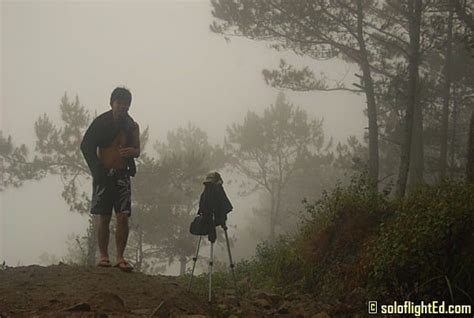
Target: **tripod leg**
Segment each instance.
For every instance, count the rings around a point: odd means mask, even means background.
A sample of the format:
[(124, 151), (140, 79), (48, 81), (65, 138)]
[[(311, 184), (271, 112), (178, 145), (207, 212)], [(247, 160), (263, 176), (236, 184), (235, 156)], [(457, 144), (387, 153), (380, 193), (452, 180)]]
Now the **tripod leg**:
[(212, 300), (212, 280), (213, 262), (213, 248), (214, 242), (211, 242), (210, 256), (209, 269), (209, 296), (208, 300), (210, 304)]
[(233, 262), (231, 253), (229, 240), (227, 231), (227, 227), (224, 225), (223, 227), (225, 235), (227, 247), (230, 264), (230, 266), (233, 278), (234, 283), (234, 287), (236, 295), (238, 294), (237, 288), (236, 279), (234, 271), (234, 264)]
[(202, 237), (201, 235), (199, 238), (199, 239), (196, 251), (196, 254), (194, 258), (193, 259), (194, 263), (193, 265), (192, 272), (189, 283), (188, 288), (189, 291), (191, 288), (193, 277), (194, 272), (198, 256), (200, 245)]

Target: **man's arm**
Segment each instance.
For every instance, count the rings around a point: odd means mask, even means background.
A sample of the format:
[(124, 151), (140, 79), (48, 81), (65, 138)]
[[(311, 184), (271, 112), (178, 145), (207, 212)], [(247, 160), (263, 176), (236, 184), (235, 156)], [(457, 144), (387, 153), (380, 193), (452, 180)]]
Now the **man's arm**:
[(140, 134), (139, 127), (138, 123), (135, 122), (135, 126), (136, 125), (132, 135), (133, 137), (133, 145), (132, 145), (135, 149), (136, 150), (134, 156), (132, 157), (139, 157), (140, 153)]
[(91, 172), (92, 176), (96, 181), (100, 181), (105, 174), (105, 170), (97, 155), (98, 137), (100, 133), (97, 121), (95, 119), (87, 130), (84, 136), (80, 146), (81, 151)]
[(140, 153), (140, 136), (139, 127), (138, 123), (134, 122), (133, 124), (132, 137), (132, 141), (130, 147), (121, 148), (119, 151), (122, 158), (123, 157), (130, 158), (134, 158), (139, 157)]

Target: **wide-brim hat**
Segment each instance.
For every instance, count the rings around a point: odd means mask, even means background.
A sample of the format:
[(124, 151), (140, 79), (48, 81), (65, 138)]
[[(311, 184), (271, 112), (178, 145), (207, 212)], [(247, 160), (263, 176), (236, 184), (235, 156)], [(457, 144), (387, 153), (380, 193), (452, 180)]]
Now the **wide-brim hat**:
[(212, 172), (208, 174), (203, 182), (204, 184), (207, 183), (213, 183), (222, 184), (223, 182), (221, 175), (217, 172)]

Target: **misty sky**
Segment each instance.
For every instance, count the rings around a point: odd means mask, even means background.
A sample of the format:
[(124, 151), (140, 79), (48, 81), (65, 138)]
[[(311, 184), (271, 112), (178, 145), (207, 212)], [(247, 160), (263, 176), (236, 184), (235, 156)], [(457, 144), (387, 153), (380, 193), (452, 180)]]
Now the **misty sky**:
[[(25, 143), (30, 149), (34, 147), (34, 121), (45, 112), (54, 121), (59, 122), (59, 102), (65, 91), (71, 98), (78, 94), (81, 104), (93, 113), (100, 113), (109, 109), (108, 101), (112, 90), (117, 86), (126, 86), (132, 91), (133, 99), (130, 113), (142, 128), (150, 127), (150, 144), (165, 139), (167, 132), (191, 122), (207, 132), (212, 143), (222, 143), (228, 125), (242, 121), (248, 109), (260, 113), (275, 101), (278, 90), (266, 85), (261, 74), (262, 68), (276, 68), (281, 57), (298, 66), (308, 65), (318, 74), (322, 71), (335, 80), (346, 78), (347, 83), (352, 84), (355, 68), (340, 61), (319, 62), (296, 56), (288, 52), (277, 52), (268, 48), (265, 43), (234, 37), (228, 44), (222, 36), (210, 32), (209, 25), (212, 21), (210, 3), (204, 0), (170, 1), (37, 1), (1, 1), (1, 71), (0, 128), (5, 135), (11, 135), (15, 144)], [(0, 260), (6, 260), (9, 265), (38, 263), (38, 255), (45, 251), (60, 256), (66, 253), (66, 236), (73, 232), (81, 235), (87, 225), (87, 218), (70, 212), (61, 197), (62, 186), (58, 177), (53, 177), (37, 182), (29, 182), (19, 189), (8, 189), (0, 195)], [(350, 93), (306, 93), (286, 92), (288, 100), (305, 110), (313, 117), (324, 118), (325, 133), (336, 141), (343, 141), (351, 134), (361, 137), (367, 124), (363, 114), (364, 98)], [(231, 216), (229, 222), (244, 224), (249, 208)], [(240, 199), (233, 193), (233, 203), (238, 211)]]

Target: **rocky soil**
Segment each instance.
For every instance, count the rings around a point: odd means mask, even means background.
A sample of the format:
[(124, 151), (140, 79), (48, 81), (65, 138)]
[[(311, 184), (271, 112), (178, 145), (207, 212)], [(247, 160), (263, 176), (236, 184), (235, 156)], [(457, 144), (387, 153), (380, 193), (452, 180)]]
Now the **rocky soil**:
[(115, 268), (88, 267), (60, 264), (44, 267), (35, 265), (22, 267), (7, 268), (0, 271), (0, 317), (195, 317), (298, 317), (327, 318), (335, 310), (334, 305), (322, 304), (309, 295), (294, 293), (283, 296), (260, 290), (252, 290), (244, 297), (236, 297), (234, 290), (219, 290), (215, 296), (215, 301), (208, 305), (207, 298), (189, 291), (175, 276), (151, 276), (136, 272), (126, 274)]

